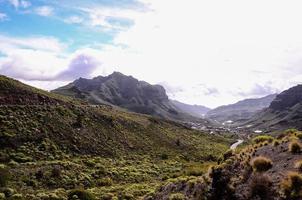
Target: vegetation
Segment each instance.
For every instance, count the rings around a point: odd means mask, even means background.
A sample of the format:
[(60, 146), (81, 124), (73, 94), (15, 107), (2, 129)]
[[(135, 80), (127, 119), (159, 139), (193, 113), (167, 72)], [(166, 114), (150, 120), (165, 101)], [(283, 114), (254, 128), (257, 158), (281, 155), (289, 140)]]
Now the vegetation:
[(293, 200), (298, 200), (302, 198), (302, 175), (299, 174), (294, 172), (290, 172), (286, 178), (281, 184), (281, 188), (284, 196), (286, 199)]
[(4, 187), (6, 186), (10, 176), (9, 172), (6, 166), (2, 164), (0, 164), (0, 187)]
[(180, 123), (122, 111), (108, 106), (91, 106), (33, 88), (5, 77), (0, 77), (0, 125), (0, 188), (0, 197), (3, 193), (6, 198), (10, 197), (30, 199), (87, 199), (137, 199), (153, 192), (163, 181), (184, 176), (198, 176), (205, 173), (209, 164), (213, 164), (229, 147), (234, 139), (223, 136), (206, 134), (199, 131), (189, 129)]
[(68, 200), (94, 200), (95, 198), (92, 194), (87, 191), (80, 189), (74, 189), (76, 190), (72, 190), (68, 195)]
[(298, 171), (302, 172), (302, 160), (298, 161), (295, 163), (295, 168), (299, 170)]
[(253, 142), (257, 144), (259, 143), (266, 142), (271, 142), (275, 139), (271, 136), (267, 135), (262, 135), (258, 136), (257, 135), (254, 139), (253, 137)]
[(292, 153), (296, 154), (301, 152), (301, 148), (302, 148), (300, 143), (298, 141), (294, 141), (290, 143), (289, 146), (289, 151)]
[(251, 161), (252, 168), (253, 166), (254, 171), (259, 172), (264, 172), (268, 170), (272, 167), (273, 164), (271, 160), (270, 159), (265, 157), (260, 156), (255, 158)]
[(260, 174), (255, 174), (252, 178), (252, 180), (249, 187), (250, 187), (250, 191), (249, 198), (255, 198), (269, 200), (269, 199), (273, 199), (274, 193), (272, 185), (272, 181), (270, 177), (268, 175)]

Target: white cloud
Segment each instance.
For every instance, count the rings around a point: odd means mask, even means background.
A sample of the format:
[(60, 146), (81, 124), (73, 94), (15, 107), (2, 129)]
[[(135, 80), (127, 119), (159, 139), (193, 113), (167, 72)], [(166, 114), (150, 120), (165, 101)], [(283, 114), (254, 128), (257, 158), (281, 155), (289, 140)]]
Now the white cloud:
[(41, 16), (46, 16), (44, 17), (51, 16), (52, 16), (54, 11), (54, 9), (52, 7), (48, 6), (42, 6), (40, 7), (39, 7), (35, 9), (35, 13)]
[(63, 21), (66, 23), (71, 24), (80, 24), (85, 20), (81, 17), (77, 16), (71, 16), (67, 18)]
[(14, 53), (16, 49), (26, 49), (39, 50), (46, 51), (59, 52), (63, 51), (66, 46), (58, 41), (57, 39), (50, 37), (31, 37), (23, 38), (11, 37), (0, 35), (0, 41), (1, 45), (0, 48), (0, 52), (7, 54)]
[(11, 5), (12, 5), (17, 9), (20, 7), (24, 8), (28, 8), (30, 5), (31, 7), (31, 5), (30, 1), (22, 0), (8, 0)]
[(7, 14), (3, 13), (0, 12), (0, 22), (3, 21), (7, 20), (8, 18)]

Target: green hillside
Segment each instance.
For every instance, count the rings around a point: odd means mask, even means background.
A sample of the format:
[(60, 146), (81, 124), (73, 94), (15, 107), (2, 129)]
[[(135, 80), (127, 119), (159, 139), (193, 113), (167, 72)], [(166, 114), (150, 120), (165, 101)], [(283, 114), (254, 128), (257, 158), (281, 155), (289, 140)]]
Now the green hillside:
[(189, 173), (201, 175), (209, 164), (217, 160), (220, 155), (227, 150), (233, 139), (220, 136), (209, 135), (189, 129), (182, 125), (172, 121), (162, 120), (145, 115), (130, 113), (107, 106), (91, 106), (74, 103), (72, 99), (67, 98), (56, 95), (27, 86), (21, 83), (1, 76), (0, 97), (1, 101), (0, 118), (0, 198), (3, 194), (6, 198), (45, 199), (66, 199), (69, 193), (74, 189), (85, 190), (99, 199), (111, 196), (121, 199), (138, 199), (151, 192), (164, 180), (173, 177), (180, 177)]

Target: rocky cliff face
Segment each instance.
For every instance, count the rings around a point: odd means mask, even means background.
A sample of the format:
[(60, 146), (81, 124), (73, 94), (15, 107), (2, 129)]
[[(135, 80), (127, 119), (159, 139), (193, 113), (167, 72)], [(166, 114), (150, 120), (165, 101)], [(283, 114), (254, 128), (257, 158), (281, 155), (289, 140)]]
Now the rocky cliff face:
[(190, 120), (194, 119), (190, 115), (185, 113), (173, 104), (169, 99), (164, 88), (159, 85), (152, 85), (146, 82), (137, 80), (131, 76), (127, 76), (115, 71), (114, 73), (106, 77), (100, 76), (90, 79), (79, 78), (70, 84), (52, 91), (56, 93), (86, 100), (92, 104), (108, 104), (118, 106), (136, 112), (170, 119), (183, 120)]
[(280, 94), (274, 99), (269, 107), (270, 108), (274, 110), (281, 110), (289, 108), (296, 105), (298, 103), (302, 102), (302, 85), (298, 85), (296, 86), (291, 88), (285, 91)]
[(276, 130), (289, 128), (293, 127), (298, 129), (302, 129), (302, 85), (298, 85), (291, 88), (279, 94), (272, 102), (268, 108), (256, 114), (254, 117), (245, 123), (253, 126), (251, 127), (255, 129), (272, 130), (270, 129)]

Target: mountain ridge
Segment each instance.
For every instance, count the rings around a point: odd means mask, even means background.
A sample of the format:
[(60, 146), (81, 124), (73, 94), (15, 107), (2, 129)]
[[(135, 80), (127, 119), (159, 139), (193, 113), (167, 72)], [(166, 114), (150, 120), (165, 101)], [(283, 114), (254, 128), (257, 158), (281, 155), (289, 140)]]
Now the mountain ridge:
[(269, 107), (270, 104), (276, 96), (278, 94), (272, 94), (259, 98), (245, 99), (237, 102), (237, 103), (221, 106), (218, 107), (208, 112), (206, 116), (207, 117), (211, 119), (216, 120), (220, 122), (223, 122), (231, 120), (232, 121), (242, 121), (246, 120), (250, 118), (255, 114), (265, 108)]
[(197, 120), (196, 116), (193, 116), (189, 113), (184, 112), (172, 103), (169, 99), (163, 86), (159, 85), (152, 85), (144, 81), (140, 81), (131, 76), (127, 76), (119, 72), (114, 72), (110, 75), (106, 76), (98, 76), (91, 79), (80, 78), (65, 86), (53, 90), (52, 92), (55, 93), (85, 100), (92, 104), (106, 104), (118, 106), (129, 110), (135, 112), (170, 119), (185, 121)]

